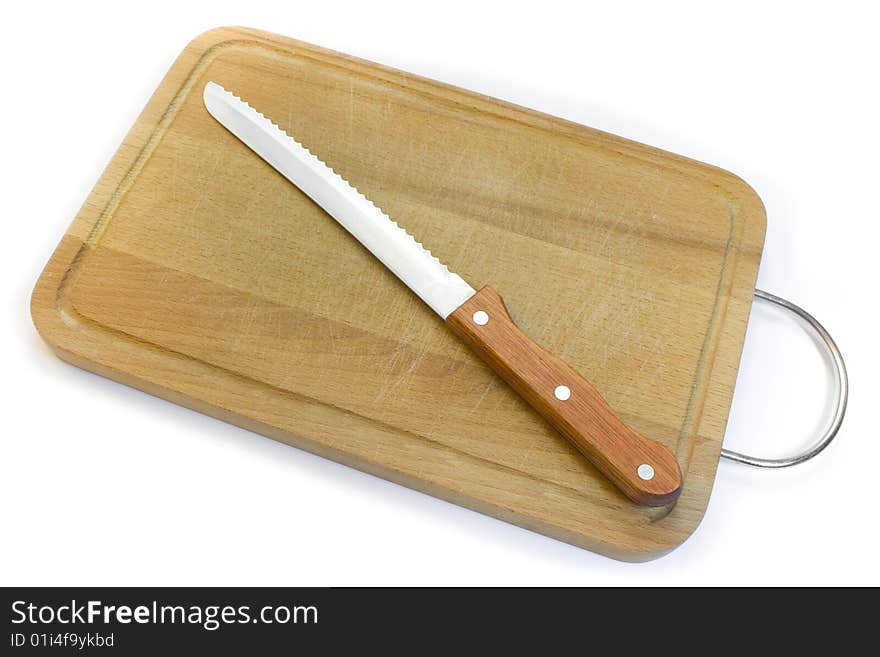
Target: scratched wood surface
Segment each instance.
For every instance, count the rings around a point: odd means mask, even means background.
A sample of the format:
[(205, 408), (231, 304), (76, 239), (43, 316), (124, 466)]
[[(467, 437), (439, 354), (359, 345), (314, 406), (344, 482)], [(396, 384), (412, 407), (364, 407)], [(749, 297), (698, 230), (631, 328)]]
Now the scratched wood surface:
[[(279, 36), (241, 28), (223, 28), (203, 34), (187, 46), (160, 85), (54, 252), (34, 290), (31, 314), (40, 333), (64, 360), (307, 450), (553, 537), (621, 559), (647, 560), (674, 549), (696, 528), (709, 502), (765, 234), (762, 202), (744, 182), (725, 171), (529, 110)], [(448, 327), (315, 205), (210, 118), (201, 101), (202, 88), (211, 79), (235, 91), (289, 131), (380, 205), (476, 288), (490, 283), (502, 294), (517, 325), (584, 375), (635, 430), (671, 448), (684, 474), (683, 493), (675, 505), (652, 509), (635, 506), (470, 351)]]

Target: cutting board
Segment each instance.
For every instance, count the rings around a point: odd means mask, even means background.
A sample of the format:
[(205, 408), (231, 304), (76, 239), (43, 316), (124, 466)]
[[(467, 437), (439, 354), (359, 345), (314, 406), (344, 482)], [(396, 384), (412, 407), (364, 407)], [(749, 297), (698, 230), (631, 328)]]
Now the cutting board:
[[(185, 48), (156, 91), (52, 255), (32, 294), (32, 316), (39, 331), (61, 358), (92, 371), (340, 462), (564, 541), (622, 559), (643, 560), (667, 553), (694, 531), (705, 512), (715, 475), (763, 243), (766, 213), (751, 187), (728, 172), (541, 113), (279, 36), (242, 28), (222, 28), (202, 34)], [(237, 93), (311, 148), (475, 287), (493, 284), (524, 331), (581, 372), (633, 428), (672, 449), (684, 474), (683, 493), (675, 505), (653, 509), (634, 506), (457, 339), (439, 318), (326, 214), (212, 119), (202, 105), (202, 89), (210, 79)]]

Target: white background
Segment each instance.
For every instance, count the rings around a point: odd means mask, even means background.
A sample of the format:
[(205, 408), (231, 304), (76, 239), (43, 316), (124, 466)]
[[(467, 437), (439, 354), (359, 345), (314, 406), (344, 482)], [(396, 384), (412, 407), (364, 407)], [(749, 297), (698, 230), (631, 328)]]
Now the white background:
[[(559, 3), (275, 2), (211, 2), (14, 3), (3, 11), (0, 167), (4, 205), (2, 275), (2, 454), (0, 458), (0, 584), (356, 585), (361, 584), (880, 584), (877, 492), (880, 488), (880, 434), (878, 430), (877, 263), (880, 88), (880, 18), (870, 4), (727, 2)], [(836, 337), (850, 367), (852, 391), (849, 415), (836, 442), (814, 461), (791, 470), (766, 472), (722, 462), (706, 517), (694, 536), (675, 552), (648, 565), (619, 563), (366, 475), (86, 373), (57, 360), (33, 330), (28, 311), (29, 293), (49, 255), (143, 106), (180, 50), (198, 33), (226, 23), (262, 28), (508, 100), (729, 169), (756, 188), (768, 210), (768, 229), (759, 285), (809, 308)], [(820, 353), (800, 329), (771, 310), (755, 307), (725, 445), (770, 456), (801, 447), (822, 422), (829, 385)]]

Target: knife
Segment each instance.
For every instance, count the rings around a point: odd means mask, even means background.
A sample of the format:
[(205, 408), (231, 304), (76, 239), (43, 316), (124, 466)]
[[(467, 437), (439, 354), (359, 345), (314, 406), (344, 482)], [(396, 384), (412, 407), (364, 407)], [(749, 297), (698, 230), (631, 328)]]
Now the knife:
[(208, 113), (327, 212), (431, 308), (481, 358), (629, 498), (640, 505), (661, 506), (673, 502), (681, 493), (682, 477), (676, 458), (667, 448), (630, 428), (611, 408), (594, 387), (565, 362), (536, 344), (514, 323), (500, 294), (488, 284), (477, 291), (449, 269), (379, 208), (292, 137), (245, 102), (214, 82), (207, 82), (203, 96)]

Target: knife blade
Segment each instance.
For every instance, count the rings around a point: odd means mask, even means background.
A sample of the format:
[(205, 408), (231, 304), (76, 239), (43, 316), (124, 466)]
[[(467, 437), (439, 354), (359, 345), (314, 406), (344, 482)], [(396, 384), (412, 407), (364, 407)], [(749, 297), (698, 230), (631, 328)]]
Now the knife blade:
[(640, 505), (661, 506), (675, 501), (682, 489), (682, 475), (675, 457), (665, 446), (632, 430), (611, 408), (594, 387), (565, 362), (536, 344), (512, 320), (501, 296), (489, 284), (477, 291), (453, 272), (365, 196), (281, 128), (237, 96), (212, 81), (206, 84), (202, 98), (209, 114), (328, 213), (430, 307), (434, 310), (459, 337), (629, 498)]

